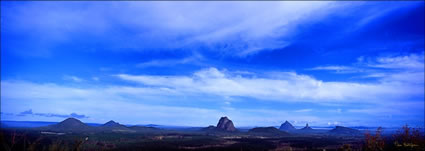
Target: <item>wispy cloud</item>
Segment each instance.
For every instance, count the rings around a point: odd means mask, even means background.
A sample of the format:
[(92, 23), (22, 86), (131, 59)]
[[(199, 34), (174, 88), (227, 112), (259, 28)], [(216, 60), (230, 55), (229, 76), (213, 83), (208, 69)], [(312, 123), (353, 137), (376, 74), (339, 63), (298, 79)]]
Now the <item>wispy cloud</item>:
[[(358, 6), (364, 3), (344, 2), (337, 3), (326, 1), (304, 3), (293, 1), (274, 2), (177, 2), (104, 2), (100, 5), (92, 2), (76, 2), (71, 4), (66, 2), (53, 2), (49, 3), (33, 2), (24, 3), (18, 7), (3, 7), (6, 15), (2, 16), (9, 21), (4, 24), (4, 29), (9, 29), (7, 33), (20, 34), (27, 34), (28, 40), (37, 41), (31, 46), (38, 46), (37, 53), (49, 53), (53, 47), (62, 44), (66, 44), (82, 34), (87, 38), (102, 39), (101, 41), (91, 40), (83, 43), (81, 49), (85, 49), (91, 45), (102, 45), (106, 48), (117, 50), (143, 50), (206, 49), (236, 56), (247, 56), (265, 50), (271, 50), (285, 47), (291, 44), (290, 38), (297, 34), (299, 26), (308, 23), (313, 23), (342, 10), (350, 9), (351, 4)], [(368, 17), (364, 19), (359, 19), (360, 24), (368, 22), (377, 17)], [(43, 33), (43, 38), (36, 38), (33, 34)], [(117, 32), (118, 29), (124, 29), (131, 32)], [(106, 33), (115, 35), (113, 36), (105, 35)], [(381, 12), (379, 16), (387, 14)], [(32, 43), (26, 43), (27, 47)]]
[[(270, 77), (276, 78), (258, 77), (244, 77), (240, 75), (233, 75), (215, 68), (208, 68), (194, 73), (192, 76), (160, 76), (138, 75), (119, 74), (118, 77), (124, 80), (136, 82), (150, 87), (167, 88), (183, 94), (195, 94), (199, 93), (220, 96), (233, 96), (252, 97), (257, 99), (266, 100), (291, 101), (307, 101), (319, 103), (338, 101), (363, 101), (368, 100), (368, 102), (383, 99), (390, 99), (390, 96), (395, 97), (418, 95), (422, 95), (424, 93), (418, 90), (420, 86), (401, 83), (365, 83), (343, 82), (325, 82), (306, 75), (302, 75), (292, 72), (287, 72), (273, 73)], [(404, 86), (405, 90), (396, 89)]]
[(349, 70), (353, 69), (352, 67), (342, 66), (318, 66), (320, 67), (315, 67), (310, 70), (338, 70), (336, 71), (345, 70)]
[(29, 110), (24, 111), (16, 115), (19, 116), (30, 116), (34, 115), (37, 116), (50, 117), (54, 117), (65, 118), (70, 117), (82, 119), (84, 118), (88, 118), (87, 116), (82, 114), (80, 115), (76, 113), (72, 113), (67, 115), (63, 114), (47, 113), (35, 113), (31, 110), (33, 109), (29, 109)]
[(396, 55), (383, 57), (373, 58), (367, 58), (366, 60), (364, 56), (357, 58), (358, 61), (352, 64), (352, 66), (323, 66), (315, 67), (308, 70), (316, 70), (333, 71), (336, 73), (359, 73), (361, 74), (360, 78), (377, 78), (383, 82), (406, 82), (420, 84), (424, 84), (424, 71), (425, 67), (424, 60), (424, 52), (420, 53), (414, 53), (406, 55)]
[(314, 110), (311, 109), (301, 109), (299, 110), (294, 111), (296, 112), (310, 112)]
[[(143, 102), (133, 101), (128, 100), (126, 101), (112, 99), (108, 99), (87, 97), (88, 98), (73, 99), (65, 98), (58, 102), (53, 99), (33, 99), (29, 98), (16, 99), (14, 100), (24, 101), (26, 105), (34, 108), (46, 110), (53, 113), (56, 109), (60, 109), (60, 112), (65, 112), (77, 109), (82, 112), (90, 114), (90, 118), (83, 118), (82, 120), (86, 122), (105, 122), (112, 119), (114, 120), (118, 120), (123, 123), (134, 124), (151, 124), (151, 123), (168, 125), (173, 124), (183, 126), (201, 126), (214, 125), (221, 116), (229, 116), (237, 126), (247, 126), (258, 125), (262, 126), (271, 125), (278, 125), (283, 119), (294, 119), (310, 121), (319, 121), (318, 117), (306, 115), (299, 116), (297, 115), (292, 115), (285, 111), (279, 110), (244, 109), (234, 108), (230, 110), (214, 109), (194, 107), (169, 106), (161, 105), (150, 105)], [(62, 120), (67, 117), (78, 117), (83, 116), (78, 114), (62, 114), (40, 113), (35, 113), (31, 110), (27, 110), (17, 114), (25, 117), (29, 115), (50, 118), (57, 118), (57, 120)], [(18, 102), (10, 102), (8, 97), (2, 96), (9, 105), (11, 103), (16, 105), (21, 104)], [(40, 101), (45, 103), (41, 108), (39, 105)], [(22, 116), (12, 117), (15, 120), (21, 118)], [(54, 92), (58, 90), (52, 88), (49, 92)], [(142, 112), (144, 114), (134, 114)]]
[(200, 65), (204, 58), (202, 55), (198, 54), (194, 54), (190, 56), (180, 59), (169, 59), (153, 60), (137, 64), (136, 66), (140, 68), (151, 67), (167, 67), (184, 64), (195, 64)]
[(395, 69), (414, 70), (420, 70), (418, 71), (424, 70), (424, 53), (420, 54), (415, 54), (396, 56), (380, 57), (375, 60), (377, 61), (373, 61), (366, 63), (367, 66), (372, 67), (378, 68)]
[[(304, 109), (296, 111), (304, 115), (293, 115), (290, 110), (247, 108), (235, 108), (224, 99), (219, 98), (242, 96), (248, 98), (254, 98), (265, 101), (270, 100), (286, 102), (310, 102), (315, 103), (332, 102), (341, 104), (348, 103), (365, 103), (379, 106), (383, 109), (390, 108), (397, 110), (394, 114), (402, 113), (408, 115), (417, 115), (417, 108), (413, 111), (406, 108), (397, 108), (397, 104), (404, 104), (409, 102), (398, 99), (418, 95), (423, 96), (422, 86), (401, 85), (349, 83), (340, 82), (336, 83), (323, 82), (308, 76), (291, 73), (280, 74), (279, 78), (249, 78), (232, 74), (232, 72), (221, 71), (214, 68), (210, 68), (196, 72), (190, 76), (142, 76), (120, 75), (117, 77), (140, 84), (131, 86), (106, 85), (100, 86), (75, 87), (55, 84), (42, 84), (20, 81), (2, 81), (2, 105), (14, 106), (15, 110), (26, 108), (41, 109), (48, 113), (34, 113), (30, 110), (21, 114), (32, 114), (48, 118), (77, 117), (81, 114), (70, 115), (65, 113), (71, 113), (76, 110), (85, 115), (90, 115), (91, 118), (83, 118), (87, 121), (96, 122), (117, 119), (124, 123), (135, 124), (147, 124), (151, 123), (162, 124), (169, 124), (170, 119), (178, 119), (171, 122), (179, 125), (198, 126), (215, 124), (218, 118), (225, 115), (230, 116), (238, 126), (267, 125), (277, 125), (286, 120), (305, 121), (309, 123), (324, 124), (328, 121), (345, 121), (347, 125), (350, 121), (333, 116), (320, 117), (310, 114), (313, 109)], [(198, 95), (204, 98), (212, 97), (217, 101), (224, 101), (220, 104), (227, 104), (229, 109), (220, 109), (205, 107), (186, 107), (171, 105), (151, 105), (146, 100), (159, 100), (174, 103), (176, 98), (186, 97), (193, 98)], [(379, 112), (375, 113), (366, 111), (369, 108), (350, 109), (350, 114), (370, 114), (375, 116), (388, 113)], [(366, 99), (356, 101), (344, 100), (348, 98)], [(1, 109), (9, 112), (14, 111), (8, 107)], [(317, 96), (316, 91), (328, 93)], [(392, 102), (393, 106), (382, 106)], [(200, 98), (196, 101), (205, 101)], [(59, 113), (61, 114), (47, 114), (49, 113)], [(144, 114), (133, 114), (141, 112)], [(413, 104), (406, 104), (407, 107)]]
[(92, 80), (97, 81), (101, 80), (100, 79), (99, 77), (92, 77)]
[(68, 75), (66, 75), (62, 78), (65, 80), (70, 80), (76, 82), (83, 82), (84, 80), (76, 76)]
[(347, 73), (352, 73), (365, 72), (368, 70), (359, 68), (347, 66), (336, 66), (332, 65), (330, 66), (320, 66), (308, 69), (306, 70), (314, 70), (321, 71), (319, 70), (326, 71), (332, 71), (336, 73), (346, 74)]
[[(317, 79), (312, 76), (290, 72), (268, 72), (264, 74), (259, 74), (249, 71), (216, 69), (212, 67), (199, 70), (189, 75), (142, 75), (120, 74), (112, 76), (131, 84), (115, 84), (97, 83), (96, 85), (72, 86), (54, 83), (36, 83), (25, 81), (1, 81), (2, 105), (15, 104), (13, 109), (1, 108), (5, 111), (24, 110), (29, 108), (36, 109), (43, 108), (47, 113), (36, 113), (40, 117), (62, 117), (79, 116), (79, 114), (71, 115), (67, 114), (76, 110), (92, 117), (105, 117), (109, 119), (96, 119), (99, 120), (122, 119), (123, 122), (134, 123), (134, 118), (146, 119), (144, 123), (148, 122), (157, 123), (154, 118), (149, 116), (162, 117), (166, 119), (175, 118), (194, 119), (205, 122), (181, 123), (185, 125), (214, 124), (216, 119), (224, 115), (232, 116), (243, 124), (249, 125), (249, 123), (262, 121), (271, 124), (277, 124), (282, 121), (282, 117), (293, 117), (287, 112), (301, 113), (306, 116), (296, 116), (300, 119), (287, 119), (292, 120), (318, 122), (329, 121), (345, 121), (341, 119), (331, 119), (327, 120), (310, 115), (312, 111), (331, 113), (329, 108), (321, 110), (316, 108), (307, 108), (299, 110), (281, 111), (270, 109), (266, 110), (252, 109), (242, 109), (232, 106), (238, 102), (229, 102), (230, 98), (240, 98), (253, 99), (257, 101), (273, 101), (283, 103), (307, 103), (319, 105), (334, 104), (340, 104), (332, 113), (359, 114), (378, 116), (385, 115), (390, 113), (404, 116), (415, 115), (422, 109), (418, 108), (409, 111), (408, 106), (418, 106), (417, 102), (424, 102), (414, 98), (423, 98), (423, 72), (414, 68), (399, 69), (380, 75), (374, 75), (379, 79), (373, 82), (328, 82)], [(148, 102), (156, 101), (173, 103), (177, 102), (176, 98), (185, 98), (199, 101), (214, 100), (227, 109), (202, 107), (189, 107), (170, 105), (153, 105)], [(149, 112), (149, 114), (128, 118), (124, 118), (139, 111)], [(363, 105), (342, 110), (340, 105), (348, 105), (358, 103)], [(199, 117), (183, 113), (187, 111), (203, 116)], [(379, 107), (379, 112), (375, 111), (373, 106)], [(113, 114), (103, 115), (110, 112), (121, 114)], [(120, 109), (126, 108), (125, 113)], [(271, 117), (263, 119), (266, 115)], [(95, 120), (90, 118), (84, 118), (88, 120)], [(407, 106), (402, 108), (398, 106)]]

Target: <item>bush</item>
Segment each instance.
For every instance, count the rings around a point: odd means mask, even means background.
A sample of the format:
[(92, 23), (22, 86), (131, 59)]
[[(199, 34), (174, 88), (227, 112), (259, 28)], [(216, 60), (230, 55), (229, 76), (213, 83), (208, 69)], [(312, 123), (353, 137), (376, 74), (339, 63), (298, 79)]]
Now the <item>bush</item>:
[(420, 150), (424, 148), (425, 147), (424, 145), (425, 143), (424, 136), (422, 136), (418, 128), (411, 128), (407, 126), (409, 125), (405, 125), (393, 135), (394, 141), (394, 145), (397, 150)]
[(367, 151), (380, 151), (384, 150), (385, 145), (385, 141), (383, 139), (381, 135), (382, 131), (382, 128), (380, 127), (378, 127), (375, 133), (375, 135), (373, 135), (368, 132), (366, 132), (365, 137), (365, 144), (364, 149)]

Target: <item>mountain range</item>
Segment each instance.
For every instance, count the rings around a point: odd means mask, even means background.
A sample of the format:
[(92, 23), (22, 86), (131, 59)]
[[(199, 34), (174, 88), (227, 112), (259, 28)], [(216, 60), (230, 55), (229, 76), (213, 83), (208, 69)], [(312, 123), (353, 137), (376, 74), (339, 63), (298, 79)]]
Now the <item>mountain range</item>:
[[(47, 126), (36, 127), (35, 129), (44, 131), (63, 132), (92, 132), (101, 131), (124, 132), (130, 132), (151, 131), (155, 131), (159, 130), (158, 128), (143, 126), (127, 126), (119, 123), (112, 120), (105, 123), (101, 125), (97, 125), (93, 126), (93, 124), (89, 125), (80, 121), (80, 120), (73, 118), (68, 118), (63, 121), (58, 123), (52, 124), (52, 122), (47, 122), (43, 124), (51, 124)], [(320, 130), (311, 128), (307, 123), (304, 128), (296, 129), (292, 124), (286, 121), (278, 129), (274, 127), (256, 127), (248, 130), (249, 133), (256, 134), (277, 134), (282, 135), (302, 133), (305, 134), (310, 134), (325, 133), (331, 135), (360, 135), (362, 134), (359, 130), (351, 128), (341, 126), (337, 126), (331, 130)], [(216, 126), (211, 126), (203, 128), (185, 128), (188, 130), (194, 131), (198, 130), (212, 132), (236, 132), (240, 131), (234, 127), (233, 121), (226, 117), (221, 117), (218, 122)], [(184, 129), (180, 128), (180, 130), (186, 130)]]
[(58, 123), (46, 126), (35, 128), (36, 129), (44, 131), (65, 132), (99, 132), (103, 131), (122, 132), (132, 132), (150, 130), (157, 130), (157, 128), (141, 126), (134, 126), (128, 127), (111, 120), (104, 124), (99, 126), (90, 126), (84, 123), (77, 119), (73, 118), (68, 118), (63, 121)]

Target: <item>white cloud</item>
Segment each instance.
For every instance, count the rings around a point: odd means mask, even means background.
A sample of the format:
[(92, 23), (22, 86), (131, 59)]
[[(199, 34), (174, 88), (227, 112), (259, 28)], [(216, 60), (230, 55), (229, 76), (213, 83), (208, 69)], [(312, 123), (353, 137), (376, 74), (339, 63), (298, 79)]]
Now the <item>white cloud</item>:
[[(26, 110), (31, 109), (35, 112), (42, 112), (58, 114), (68, 114), (76, 111), (80, 114), (90, 116), (82, 121), (87, 122), (95, 122), (100, 123), (112, 120), (116, 120), (122, 123), (129, 124), (158, 124), (169, 125), (192, 126), (200, 126), (215, 125), (221, 116), (228, 116), (233, 120), (236, 126), (247, 126), (258, 125), (262, 126), (271, 125), (279, 125), (279, 121), (286, 119), (294, 119), (314, 121), (318, 121), (319, 117), (303, 115), (304, 116), (291, 115), (287, 111), (270, 109), (266, 110), (258, 109), (241, 109), (237, 108), (213, 109), (202, 107), (189, 107), (170, 105), (156, 105), (150, 104), (137, 97), (153, 94), (149, 92), (144, 92), (142, 88), (127, 88), (115, 86), (78, 88), (54, 84), (42, 84), (19, 81), (2, 81), (1, 85), (2, 97), (2, 112), (13, 113), (17, 114)], [(64, 120), (60, 117), (38, 117), (35, 119), (28, 117), (7, 115), (2, 115), (2, 118), (8, 120), (34, 120), (57, 121)], [(158, 92), (157, 96), (169, 95), (169, 92)], [(134, 97), (124, 97), (128, 95), (136, 96)]]
[(341, 113), (342, 111), (342, 109), (338, 108), (336, 109), (330, 109), (325, 111), (331, 113), (333, 114), (336, 113)]
[(392, 97), (415, 96), (423, 95), (423, 91), (418, 91), (423, 87), (418, 85), (411, 85), (407, 83), (400, 82), (365, 83), (343, 82), (325, 82), (306, 75), (300, 75), (293, 72), (285, 72), (273, 73), (272, 78), (252, 77), (244, 77), (240, 75), (234, 75), (227, 72), (221, 71), (215, 68), (208, 68), (194, 73), (192, 76), (164, 76), (132, 75), (124, 74), (116, 75), (121, 79), (138, 83), (151, 87), (166, 88), (173, 90), (180, 93), (189, 94), (203, 94), (229, 97), (237, 96), (250, 97), (262, 100), (289, 101), (314, 102), (318, 103), (331, 102), (339, 102), (362, 101), (368, 102), (381, 101), (385, 99), (391, 100)]
[(351, 66), (339, 66), (335, 65), (325, 66), (320, 66), (309, 69), (310, 70), (327, 70), (340, 71), (347, 70), (368, 71), (372, 71), (369, 69), (393, 69), (412, 70), (416, 70), (423, 71), (424, 69), (424, 54), (423, 52), (421, 53), (412, 53), (408, 55), (398, 55), (382, 57), (374, 58), (367, 58), (367, 61), (365, 61), (365, 56), (362, 56), (357, 58), (357, 62), (355, 63)]
[(84, 80), (76, 76), (68, 75), (66, 75), (62, 78), (65, 80), (70, 80), (76, 82), (80, 82), (84, 81)]
[(425, 68), (424, 53), (396, 56), (382, 57), (376, 59), (365, 63), (363, 62), (359, 62), (358, 65), (374, 68), (379, 70), (373, 70), (363, 77), (368, 77), (379, 78), (380, 81), (387, 83), (401, 83), (405, 84), (408, 83), (422, 85), (424, 84), (424, 76), (425, 78), (424, 72)]
[(313, 110), (311, 109), (301, 109), (299, 110), (294, 111), (296, 112), (311, 112)]
[(104, 87), (95, 86), (91, 87), (78, 87), (64, 86), (53, 83), (36, 83), (24, 81), (1, 81), (2, 92), (2, 96), (11, 99), (38, 99), (43, 100), (47, 99), (54, 100), (68, 99), (72, 100), (89, 99), (121, 100), (125, 100), (123, 96), (132, 96), (141, 98), (145, 97), (154, 96), (159, 96), (178, 95), (175, 91), (165, 88), (160, 88), (156, 89), (141, 87), (118, 86), (112, 85)]
[(315, 67), (310, 70), (351, 70), (352, 68), (353, 67), (343, 66), (318, 66), (320, 67)]
[[(6, 20), (2, 26), (5, 32), (18, 35), (26, 35), (22, 42), (31, 41), (37, 44), (17, 43), (12, 47), (16, 53), (23, 55), (48, 55), (59, 45), (64, 45), (84, 37), (96, 40), (80, 41), (78, 46), (72, 45), (73, 50), (100, 51), (92, 45), (102, 46), (103, 50), (124, 51), (122, 50), (145, 51), (165, 50), (218, 51), (223, 55), (242, 56), (252, 55), (260, 51), (283, 48), (291, 44), (304, 27), (332, 17), (350, 18), (353, 27), (347, 27), (350, 32), (363, 26), (376, 19), (386, 15), (391, 11), (417, 4), (413, 3), (398, 3), (398, 5), (384, 5), (369, 7), (363, 2), (343, 2), (321, 1), (312, 2), (290, 1), (258, 2), (150, 2), (142, 1), (132, 2), (39, 2), (23, 3), (19, 5), (6, 5), (3, 10), (2, 19)], [(363, 7), (369, 12), (353, 17), (359, 11), (363, 11)], [(33, 53), (27, 52), (30, 47)]]
[(424, 53), (420, 54), (412, 54), (403, 56), (399, 56), (381, 57), (376, 59), (376, 62), (372, 62), (367, 64), (368, 66), (373, 67), (379, 68), (398, 69), (403, 69), (418, 70), (423, 71), (425, 67), (424, 66)]
[(307, 70), (317, 70), (330, 71), (334, 71), (335, 73), (339, 73), (343, 74), (350, 73), (367, 72), (367, 71), (368, 70), (359, 68), (347, 66), (336, 66), (330, 65), (332, 66), (320, 66), (309, 69)]
[(97, 81), (101, 80), (100, 79), (99, 77), (92, 77), (92, 80)]
[[(27, 3), (23, 6), (11, 7), (6, 8), (5, 17), (9, 20), (4, 29), (13, 29), (7, 27), (14, 27), (12, 32), (42, 33), (43, 38), (38, 38), (43, 50), (48, 50), (50, 45), (62, 44), (73, 39), (75, 35), (83, 34), (88, 37), (102, 37), (102, 44), (106, 44), (113, 48), (128, 48), (134, 50), (148, 50), (190, 48), (200, 44), (204, 48), (223, 51), (232, 55), (243, 56), (255, 53), (261, 50), (267, 50), (286, 47), (291, 41), (281, 39), (294, 35), (298, 26), (304, 23), (317, 21), (331, 13), (347, 6), (333, 2), (294, 2), (283, 1), (279, 2), (104, 2), (100, 3), (86, 2), (53, 2), (49, 3), (39, 2)], [(116, 32), (122, 29), (131, 30), (130, 34)], [(104, 36), (105, 32), (114, 36)]]
[(406, 84), (407, 83), (423, 85), (424, 83), (424, 78), (425, 76), (423, 70), (422, 72), (418, 71), (419, 72), (407, 72), (395, 73), (385, 74), (381, 77), (381, 81), (386, 82), (395, 82), (402, 83)]
[[(18, 113), (32, 108), (34, 112), (62, 114), (67, 114), (78, 111), (79, 114), (83, 114), (91, 117), (83, 120), (86, 122), (96, 122), (100, 123), (108, 121), (112, 119), (127, 124), (148, 124), (152, 123), (156, 124), (194, 126), (200, 126), (215, 125), (218, 119), (222, 116), (229, 116), (234, 122), (236, 126), (262, 126), (279, 125), (286, 120), (306, 121), (315, 125), (322, 125), (329, 121), (343, 121), (347, 122), (347, 120), (336, 115), (328, 116), (309, 114), (313, 109), (292, 110), (249, 108), (234, 107), (232, 103), (225, 99), (220, 99), (220, 97), (215, 97), (215, 101), (222, 101), (223, 108), (219, 108), (204, 106), (195, 106), (173, 105), (166, 103), (153, 104), (148, 101), (162, 102), (166, 96), (165, 102), (176, 102), (176, 98), (185, 97), (190, 97), (187, 91), (182, 91), (178, 89), (166, 88), (170, 85), (158, 86), (129, 86), (101, 85), (80, 87), (72, 86), (60, 85), (52, 83), (37, 83), (21, 81), (2, 81), (1, 86), (2, 112), (13, 113)], [(390, 113), (396, 115), (415, 115), (424, 116), (415, 111), (423, 111), (423, 102), (392, 100), (381, 97), (376, 107), (372, 105), (361, 108), (353, 108), (343, 114), (370, 114), (374, 117)], [(212, 68), (206, 71), (198, 72), (204, 74), (212, 72), (207, 78), (225, 78), (232, 81), (234, 77)], [(2, 115), (2, 119), (23, 120), (34, 120), (29, 117), (18, 117), (7, 115)], [(40, 117), (35, 120), (58, 121), (63, 120), (62, 118), (54, 117)], [(266, 82), (270, 87), (283, 82)], [(287, 94), (275, 94), (270, 97), (286, 97)], [(220, 85), (224, 89), (230, 89), (235, 86), (229, 85)], [(202, 94), (202, 98), (207, 98), (212, 96)], [(313, 102), (328, 102), (320, 99)], [(200, 80), (199, 77), (193, 75), (193, 79)], [(303, 112), (303, 115), (293, 114), (296, 112)], [(206, 93), (193, 90), (193, 93)], [(338, 109), (333, 112), (340, 112), (342, 109)], [(241, 89), (237, 93), (244, 94)], [(354, 103), (371, 104), (362, 102), (356, 102)], [(256, 83), (261, 81), (251, 81), (251, 83)], [(196, 99), (196, 101), (206, 101), (201, 99)], [(335, 103), (345, 103), (340, 100)], [(307, 99), (297, 101), (311, 101)], [(332, 89), (328, 91), (341, 91)], [(253, 95), (245, 97), (258, 97)], [(284, 99), (279, 99), (279, 101), (287, 101)], [(413, 109), (412, 106), (419, 107)], [(354, 86), (349, 88), (356, 89)], [(306, 77), (298, 79), (305, 79)], [(272, 90), (275, 88), (268, 88)]]
[(322, 70), (335, 71), (335, 73), (359, 73), (363, 74), (360, 78), (376, 78), (383, 83), (397, 83), (405, 85), (409, 83), (423, 85), (424, 83), (424, 71), (425, 67), (424, 52), (417, 54), (413, 53), (408, 55), (390, 56), (385, 57), (381, 57), (373, 59), (369, 58), (366, 62), (364, 56), (358, 58), (358, 61), (351, 66), (320, 66), (309, 69), (310, 70)]
[(173, 66), (183, 64), (202, 64), (201, 61), (205, 59), (204, 58), (202, 55), (198, 54), (196, 54), (180, 59), (168, 59), (156, 60), (152, 60), (145, 62), (137, 64), (136, 66), (140, 68), (151, 67), (163, 67), (168, 66), (166, 67)]
[[(25, 81), (1, 81), (2, 101), (2, 111), (24, 111), (30, 109), (40, 112), (46, 112), (60, 114), (67, 114), (77, 111), (81, 114), (90, 116), (89, 121), (100, 120), (121, 119), (126, 123), (135, 123), (134, 118), (140, 118), (142, 122), (163, 124), (168, 121), (157, 122), (154, 117), (168, 119), (172, 118), (181, 119), (192, 119), (197, 122), (185, 124), (194, 125), (207, 125), (214, 124), (219, 117), (227, 115), (232, 117), (241, 125), (249, 125), (253, 123), (263, 123), (267, 125), (277, 125), (283, 120), (300, 120), (314, 122), (331, 121), (336, 120), (345, 121), (337, 117), (327, 119), (309, 115), (313, 109), (308, 109), (286, 111), (234, 108), (233, 98), (246, 98), (258, 101), (307, 102), (318, 105), (337, 104), (347, 105), (355, 103), (363, 105), (350, 108), (344, 107), (344, 113), (339, 105), (335, 110), (323, 109), (329, 113), (342, 113), (334, 115), (351, 114), (361, 114), (372, 115), (373, 117), (391, 114), (406, 116), (411, 115), (424, 116), (416, 113), (424, 108), (418, 108), (412, 109), (412, 106), (423, 106), (423, 101), (419, 102), (413, 98), (424, 98), (423, 83), (424, 79), (423, 72), (417, 68), (397, 69), (393, 71), (374, 75), (378, 80), (369, 83), (365, 82), (326, 82), (307, 75), (298, 74), (294, 72), (270, 72), (259, 75), (253, 72), (220, 70), (213, 68), (206, 68), (185, 76), (175, 76), (139, 75), (119, 74), (114, 76), (131, 83), (130, 85), (99, 84), (93, 85), (87, 84), (78, 86), (74, 85), (69, 86), (52, 83), (37, 83)], [(168, 105), (153, 105), (152, 102), (177, 102), (179, 98), (193, 98), (197, 101), (215, 100), (223, 108), (187, 107)], [(293, 117), (290, 112), (294, 113), (299, 112), (307, 115)], [(114, 113), (123, 112), (119, 114), (110, 114), (103, 116), (105, 112), (109, 112), (113, 107)], [(129, 116), (137, 112), (150, 113), (148, 114), (134, 116)], [(188, 111), (200, 117), (188, 115), (182, 111)], [(4, 108), (4, 106), (12, 106), (15, 108)], [(321, 111), (315, 107), (313, 111)], [(96, 119), (105, 117), (110, 119)], [(126, 107), (126, 111), (120, 110)], [(173, 121), (177, 124), (181, 121)]]
[(263, 49), (272, 49), (285, 47), (289, 41), (285, 41), (277, 40), (282, 37), (290, 35), (295, 27), (305, 21), (312, 21), (312, 17), (317, 17), (326, 13), (312, 13), (315, 12), (328, 12), (332, 7), (331, 2), (315, 2), (311, 3), (293, 2), (220, 2), (192, 3), (165, 3), (153, 4), (154, 8), (161, 8), (161, 15), (157, 18), (162, 18), (167, 20), (167, 25), (163, 25), (162, 23), (158, 23), (160, 27), (164, 27), (166, 31), (176, 32), (176, 29), (181, 32), (189, 33), (190, 35), (182, 41), (184, 45), (190, 45), (194, 43), (202, 43), (215, 48), (222, 49), (226, 51), (235, 51), (240, 55), (247, 55)]

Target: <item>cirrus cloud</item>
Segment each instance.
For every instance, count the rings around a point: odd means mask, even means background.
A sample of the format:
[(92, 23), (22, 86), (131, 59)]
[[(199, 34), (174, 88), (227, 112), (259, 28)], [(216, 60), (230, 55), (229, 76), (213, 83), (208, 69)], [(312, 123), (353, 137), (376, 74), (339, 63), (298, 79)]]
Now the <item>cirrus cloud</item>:
[[(19, 2), (19, 6), (16, 2), (6, 2), (2, 7), (4, 12), (2, 17), (5, 21), (1, 32), (8, 36), (25, 36), (19, 41), (7, 41), (7, 48), (23, 55), (48, 55), (58, 47), (65, 46), (74, 50), (84, 50), (88, 51), (109, 50), (115, 51), (130, 50), (136, 51), (151, 50), (185, 50), (206, 49), (236, 56), (246, 56), (262, 51), (283, 48), (291, 44), (291, 38), (297, 34), (299, 28), (305, 24), (312, 24), (343, 10), (357, 11), (354, 6), (362, 6), (362, 2), (341, 2), (337, 3), (328, 1), (312, 2), (280, 1), (280, 2), (141, 2)], [(409, 3), (401, 3), (398, 7), (391, 6), (391, 11), (401, 7), (405, 7)], [(364, 17), (360, 17), (357, 22), (364, 22)], [(93, 49), (94, 46), (101, 46), (101, 49)], [(351, 16), (346, 13), (339, 16)], [(389, 13), (387, 11), (379, 16)], [(76, 41), (79, 45), (73, 45)], [(33, 52), (24, 51), (29, 49)]]
[(239, 75), (234, 75), (219, 70), (215, 68), (208, 68), (196, 72), (190, 76), (162, 76), (136, 75), (120, 74), (116, 76), (124, 80), (136, 82), (148, 87), (159, 88), (167, 88), (185, 94), (206, 94), (227, 97), (237, 96), (244, 97), (250, 97), (262, 100), (291, 101), (312, 102), (322, 103), (325, 102), (339, 102), (343, 101), (350, 102), (369, 102), (382, 101), (382, 99), (390, 99), (393, 97), (403, 97), (415, 95), (419, 96), (424, 93), (420, 90), (421, 86), (395, 82), (367, 83), (343, 82), (325, 82), (306, 75), (301, 75), (294, 72), (275, 72), (267, 77), (246, 77)]

